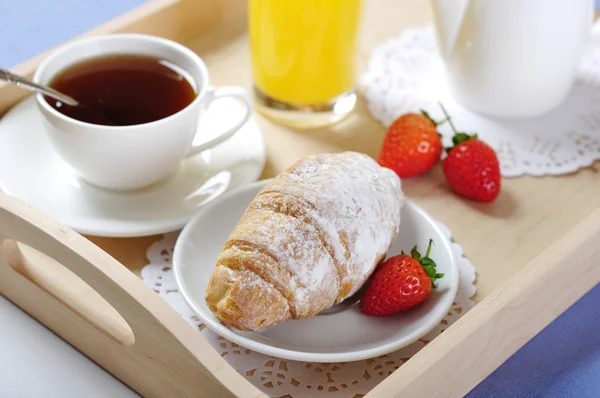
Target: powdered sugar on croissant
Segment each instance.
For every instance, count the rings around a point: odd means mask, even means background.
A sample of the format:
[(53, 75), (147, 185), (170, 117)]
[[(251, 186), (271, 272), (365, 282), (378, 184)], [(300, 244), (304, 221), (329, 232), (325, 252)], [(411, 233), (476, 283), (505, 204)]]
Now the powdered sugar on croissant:
[(352, 295), (361, 287), (384, 257), (399, 230), (401, 208), (404, 200), (399, 179), (392, 171), (381, 167), (367, 155), (351, 152), (336, 154), (320, 154), (307, 157), (274, 179), (257, 195), (232, 233), (217, 261), (217, 267), (209, 283), (206, 298), (209, 307), (224, 324), (244, 330), (260, 331), (291, 318), (298, 319), (314, 315)]

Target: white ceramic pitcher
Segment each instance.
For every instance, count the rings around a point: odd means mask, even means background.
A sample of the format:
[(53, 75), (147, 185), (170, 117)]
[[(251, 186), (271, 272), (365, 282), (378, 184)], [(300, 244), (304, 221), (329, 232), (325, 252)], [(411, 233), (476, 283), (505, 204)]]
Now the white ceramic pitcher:
[(594, 0), (432, 0), (439, 45), (455, 99), (472, 110), (493, 116), (512, 117), (532, 117), (548, 112), (564, 100), (573, 84), (579, 62), (590, 35), (594, 9)]

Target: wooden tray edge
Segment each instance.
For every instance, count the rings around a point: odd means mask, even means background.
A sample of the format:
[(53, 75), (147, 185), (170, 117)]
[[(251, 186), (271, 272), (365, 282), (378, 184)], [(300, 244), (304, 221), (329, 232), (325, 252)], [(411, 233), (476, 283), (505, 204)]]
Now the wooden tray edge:
[(505, 283), (497, 288), (483, 300), (371, 391), (366, 397), (462, 397), (490, 374), (519, 349), (585, 294), (600, 282), (600, 269), (597, 265), (600, 260), (600, 209), (598, 209), (543, 252)]

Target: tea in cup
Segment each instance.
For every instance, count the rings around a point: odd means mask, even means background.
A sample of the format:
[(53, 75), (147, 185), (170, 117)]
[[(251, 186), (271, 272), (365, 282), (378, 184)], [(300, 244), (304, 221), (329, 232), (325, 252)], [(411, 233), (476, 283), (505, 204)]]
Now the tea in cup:
[[(183, 159), (211, 148), (234, 135), (250, 118), (252, 110), (251, 98), (242, 87), (210, 87), (207, 68), (201, 58), (191, 50), (173, 41), (153, 36), (137, 34), (115, 34), (84, 39), (65, 46), (44, 61), (34, 75), (34, 82), (48, 85), (78, 100), (82, 106), (72, 107), (37, 93), (36, 99), (52, 143), (60, 155), (82, 179), (98, 187), (121, 190), (138, 189), (152, 184), (175, 172)], [(196, 135), (205, 133), (198, 130), (200, 120), (213, 101), (226, 97), (235, 97), (244, 102), (246, 107), (245, 115), (226, 131), (199, 145), (192, 144)]]

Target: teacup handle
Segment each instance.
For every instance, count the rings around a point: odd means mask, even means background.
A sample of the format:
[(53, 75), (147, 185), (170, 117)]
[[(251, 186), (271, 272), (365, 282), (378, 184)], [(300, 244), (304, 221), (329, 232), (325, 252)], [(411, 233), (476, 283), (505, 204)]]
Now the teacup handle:
[(205, 94), (204, 105), (205, 109), (209, 109), (212, 103), (221, 98), (231, 97), (241, 99), (247, 107), (244, 115), (236, 124), (219, 135), (203, 143), (192, 146), (186, 155), (187, 156), (193, 156), (209, 149), (217, 145), (230, 138), (245, 125), (251, 116), (253, 107), (251, 99), (247, 91), (240, 87), (234, 86), (223, 86), (219, 87), (209, 87)]

